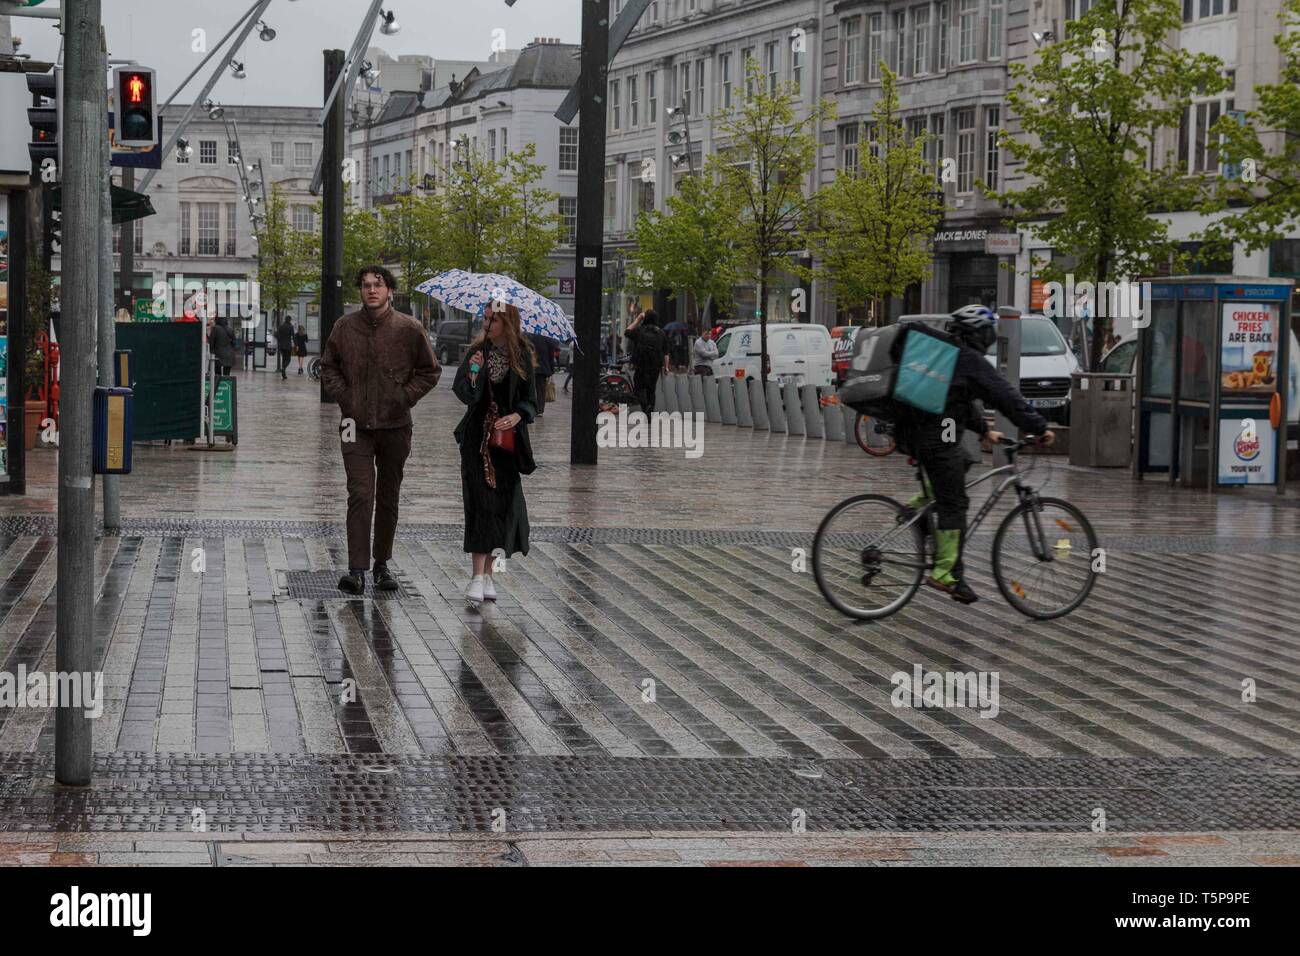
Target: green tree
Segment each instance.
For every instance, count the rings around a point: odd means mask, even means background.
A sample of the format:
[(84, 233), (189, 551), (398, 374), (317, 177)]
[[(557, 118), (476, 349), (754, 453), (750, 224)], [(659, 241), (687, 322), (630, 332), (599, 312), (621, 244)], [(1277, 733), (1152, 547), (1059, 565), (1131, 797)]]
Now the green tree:
[(880, 300), (881, 325), (889, 323), (891, 297), (902, 296), (909, 286), (929, 277), (932, 262), (931, 239), (943, 209), (936, 192), (935, 171), (926, 165), (924, 136), (908, 140), (899, 111), (896, 76), (882, 61), (882, 93), (875, 106), (873, 123), (864, 123), (859, 141), (871, 145), (860, 154), (858, 170), (842, 170), (833, 182), (821, 190), (816, 226), (809, 230), (808, 241), (820, 264), (815, 274), (832, 281), (837, 301), (841, 306), (856, 306), (868, 300)]
[(1221, 153), (1228, 175), (1220, 178), (1214, 194), (1202, 207), (1203, 213), (1228, 212), (1197, 236), (1209, 244), (1208, 254), (1216, 258), (1230, 252), (1233, 244), (1240, 244), (1251, 253), (1289, 235), (1300, 223), (1300, 0), (1286, 0), (1280, 13), (1276, 38), (1281, 60), (1280, 83), (1256, 86), (1257, 108), (1248, 112), (1240, 119), (1230, 116), (1222, 117), (1210, 133), (1222, 139)]
[[(1157, 154), (1160, 131), (1177, 127), (1194, 93), (1215, 94), (1226, 87), (1222, 61), (1208, 54), (1195, 54), (1171, 46), (1168, 37), (1183, 26), (1179, 0), (1115, 0), (1095, 5), (1084, 17), (1067, 23), (1065, 39), (1044, 47), (1032, 64), (1011, 64), (1010, 73), (1016, 84), (1008, 95), (1009, 110), (1019, 118), (1025, 135), (1000, 140), (1012, 157), (1022, 163), (1027, 180), (1024, 186), (990, 195), (1019, 209), (1019, 219), (1035, 221), (1036, 235), (1058, 250), (1074, 255), (1076, 280), (1102, 282), (1149, 273), (1178, 255), (1178, 246), (1159, 212), (1195, 208), (1207, 189), (1203, 178), (1186, 176), (1173, 151)], [(1098, 368), (1109, 322), (1098, 316), (1093, 323), (1090, 354), (1094, 369)], [(1054, 265), (1042, 269), (1044, 278), (1062, 282), (1064, 269)]]
[(683, 177), (675, 194), (667, 199), (664, 211), (643, 212), (638, 215), (631, 237), (636, 247), (636, 263), (640, 274), (651, 277), (654, 288), (688, 291), (694, 303), (693, 325), (699, 329), (705, 304), (711, 300), (724, 305), (730, 303), (733, 285), (739, 277), (735, 227), (739, 214), (738, 197), (728, 180), (713, 178), (710, 174)]
[[(384, 245), (379, 218), (374, 211), (360, 206), (347, 196), (345, 200), (343, 224), (343, 279), (345, 286), (353, 282), (360, 269), (364, 266), (384, 261)], [(317, 204), (318, 216), (321, 207)]]
[(265, 218), (256, 234), (258, 241), (258, 260), (257, 275), (261, 301), (272, 313), (273, 319), (278, 320), (303, 290), (315, 290), (320, 284), (320, 242), (318, 233), (297, 231), (290, 220), (288, 204), (278, 186), (274, 185), (265, 212)]
[(378, 207), (378, 234), (385, 263), (395, 266), (398, 282), (398, 291), (414, 298), (416, 286), (441, 269), (445, 257), (442, 236), (441, 204), (433, 197), (416, 190), (413, 176), (409, 188), (394, 195), (391, 202)]
[(506, 185), (511, 200), (502, 212), (500, 230), (504, 233), (503, 272), (522, 284), (542, 294), (547, 294), (552, 284), (550, 257), (559, 241), (560, 217), (558, 210), (559, 193), (537, 186), (545, 171), (544, 165), (536, 161), (536, 144), (528, 143), (523, 150), (511, 153), (504, 160)]
[(478, 150), (472, 150), (467, 142), (453, 150), (454, 161), (445, 167), (443, 180), (445, 185), (440, 197), (442, 223), (448, 266), (474, 272), (494, 272), (506, 267), (509, 237), (505, 232), (514, 193), (503, 164), (486, 159)]
[(743, 270), (757, 277), (762, 381), (767, 379), (768, 367), (766, 299), (769, 277), (777, 267), (794, 274), (799, 269), (793, 257), (805, 247), (804, 233), (817, 196), (806, 192), (806, 184), (815, 164), (817, 146), (816, 131), (834, 109), (825, 100), (798, 117), (799, 96), (789, 82), (770, 90), (757, 62), (751, 58), (746, 61), (747, 91), (739, 107), (716, 117), (715, 134), (723, 149), (709, 158), (706, 171), (720, 179), (739, 199), (735, 230), (736, 248)]

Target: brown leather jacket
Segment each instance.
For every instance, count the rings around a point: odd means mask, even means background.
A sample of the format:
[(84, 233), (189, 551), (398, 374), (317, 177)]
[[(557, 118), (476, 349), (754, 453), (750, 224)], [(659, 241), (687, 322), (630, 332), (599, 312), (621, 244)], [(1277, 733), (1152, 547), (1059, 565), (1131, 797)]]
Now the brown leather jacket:
[(422, 325), (410, 316), (390, 308), (376, 319), (369, 318), (364, 309), (341, 317), (334, 325), (324, 348), (321, 363), (321, 380), (328, 394), (338, 402), (343, 418), (352, 418), (361, 429), (378, 429), (404, 427), (411, 424), (410, 409), (437, 384), (441, 371)]

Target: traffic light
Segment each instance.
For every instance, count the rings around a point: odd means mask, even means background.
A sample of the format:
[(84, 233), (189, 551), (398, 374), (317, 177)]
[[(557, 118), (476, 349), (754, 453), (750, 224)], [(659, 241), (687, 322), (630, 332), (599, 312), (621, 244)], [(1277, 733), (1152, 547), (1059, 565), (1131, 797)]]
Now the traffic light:
[(59, 140), (60, 136), (59, 85), (61, 71), (57, 68), (46, 73), (26, 73), (27, 88), (33, 96), (33, 106), (27, 110), (32, 132), (32, 140), (29, 145), (29, 153), (34, 167), (38, 170), (42, 181), (49, 183), (58, 181)]
[(115, 139), (118, 146), (149, 147), (157, 145), (157, 134), (155, 92), (155, 71), (150, 68), (129, 66), (114, 68), (114, 77), (116, 132)]

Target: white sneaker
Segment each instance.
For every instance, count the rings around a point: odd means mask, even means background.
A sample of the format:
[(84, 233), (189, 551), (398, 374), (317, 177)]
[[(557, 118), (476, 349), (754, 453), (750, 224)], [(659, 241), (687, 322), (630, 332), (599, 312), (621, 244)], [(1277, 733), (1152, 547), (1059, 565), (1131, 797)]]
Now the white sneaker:
[(494, 584), (492, 575), (485, 575), (483, 579), (482, 591), (483, 599), (489, 601), (497, 601), (497, 593)]
[(483, 601), (484, 597), (484, 580), (482, 576), (474, 576), (468, 586), (465, 592), (465, 598), (470, 604), (477, 605)]

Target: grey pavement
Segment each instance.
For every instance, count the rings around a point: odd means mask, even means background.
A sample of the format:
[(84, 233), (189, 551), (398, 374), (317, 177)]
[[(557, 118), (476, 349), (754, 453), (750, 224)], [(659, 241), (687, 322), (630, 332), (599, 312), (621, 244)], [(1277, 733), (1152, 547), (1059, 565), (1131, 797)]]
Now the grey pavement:
[[(133, 765), (168, 755), (229, 755), (226, 809), (236, 813), (238, 774), (272, 773), (313, 757), (483, 760), (493, 780), (518, 772), (519, 759), (579, 768), (599, 784), (603, 760), (692, 762), (682, 787), (778, 761), (804, 761), (813, 773), (841, 764), (922, 766), (917, 791), (943, 791), (952, 757), (1009, 768), (1000, 805), (937, 797), (903, 828), (1034, 829), (1035, 811), (1055, 830), (1089, 830), (1088, 794), (1063, 804), (1035, 793), (1033, 762), (1050, 781), (1059, 761), (1132, 761), (1136, 773), (1203, 759), (1243, 768), (1229, 788), (1247, 808), (1235, 824), (1198, 795), (1177, 814), (1137, 801), (1122, 831), (1224, 834), (1215, 861), (1295, 860), (1294, 762), (1300, 755), (1300, 499), (1255, 492), (1210, 495), (1038, 458), (1035, 477), (1085, 510), (1108, 551), (1108, 570), (1084, 607), (1060, 621), (1030, 622), (1002, 602), (988, 572), (987, 537), (975, 540), (968, 557), (982, 601), (968, 610), (928, 592), (887, 622), (854, 624), (827, 607), (809, 574), (792, 571), (792, 548), (806, 547), (821, 516), (835, 502), (861, 490), (910, 495), (913, 478), (902, 459), (869, 460), (854, 446), (709, 424), (698, 460), (671, 449), (603, 449), (598, 469), (568, 465), (569, 399), (561, 397), (533, 432), (541, 467), (525, 484), (534, 531), (532, 553), (509, 561), (498, 607), (473, 612), (460, 599), (468, 564), (460, 548), (459, 462), (451, 431), (461, 412), (447, 377), (416, 410), (415, 449), (407, 468), (395, 561), (401, 596), (346, 600), (329, 585), (346, 554), (341, 525), (345, 496), (333, 407), (321, 407), (307, 377), (240, 374), (240, 445), (231, 453), (137, 446), (134, 473), (123, 479), (123, 533), (99, 540), (95, 648), (105, 676), (105, 712), (93, 728), (107, 777), (129, 782)], [(0, 498), (0, 673), (54, 669), (55, 450), (32, 452), (28, 499)], [(79, 810), (51, 802), (47, 777), (54, 722), (48, 709), (0, 706), (0, 830), (55, 831)], [(971, 708), (894, 707), (892, 674), (922, 670), (999, 673), (997, 716)], [(844, 784), (836, 830), (897, 831), (900, 817), (872, 783)], [(115, 818), (114, 829), (188, 829), (188, 819), (150, 807)], [(1229, 833), (1286, 831), (1275, 847), (1238, 852)], [(451, 814), (415, 830), (488, 830), (490, 819)], [(571, 829), (557, 805), (531, 829), (559, 834)], [(604, 830), (655, 829), (653, 818), (619, 826), (616, 805), (601, 817)], [(1094, 840), (1089, 851), (1103, 863), (1158, 856), (1113, 852)], [(297, 831), (288, 804), (269, 807), (275, 827)], [(694, 821), (700, 832), (725, 830), (722, 812)], [(760, 829), (789, 829), (789, 808), (777, 819), (753, 817)], [(1027, 857), (1050, 858), (1047, 848), (1026, 842)], [(942, 862), (922, 852), (894, 862)], [(201, 547), (206, 569), (190, 570)], [(728, 789), (712, 789), (724, 810)]]

